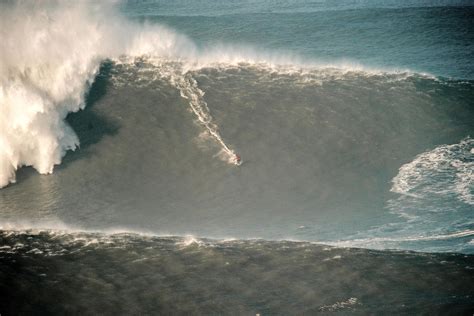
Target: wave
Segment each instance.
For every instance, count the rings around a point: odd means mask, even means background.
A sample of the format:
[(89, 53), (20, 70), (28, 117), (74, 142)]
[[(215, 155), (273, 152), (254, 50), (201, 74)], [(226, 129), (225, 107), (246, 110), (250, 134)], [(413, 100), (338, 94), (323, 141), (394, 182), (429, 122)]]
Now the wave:
[(207, 131), (222, 147), (221, 157), (231, 163), (236, 163), (236, 156), (233, 149), (223, 141), (202, 97), (204, 93), (189, 74), (190, 70), (205, 67), (231, 66), (245, 63), (273, 68), (279, 71), (305, 73), (300, 69), (323, 68), (327, 76), (343, 76), (349, 73), (361, 72), (367, 75), (374, 75), (390, 72), (402, 78), (413, 74), (406, 70), (386, 70), (372, 69), (353, 62), (342, 62), (331, 64), (322, 64), (283, 53), (265, 53), (249, 47), (238, 47), (229, 45), (200, 49), (187, 37), (161, 25), (131, 22), (120, 15), (114, 3), (71, 3), (59, 1), (43, 1), (39, 2), (20, 1), (0, 3), (0, 12), (2, 41), (0, 47), (2, 55), (0, 71), (0, 123), (2, 130), (0, 137), (0, 188), (14, 182), (16, 170), (22, 166), (31, 166), (42, 174), (52, 173), (55, 165), (59, 164), (68, 150), (76, 150), (79, 146), (79, 140), (75, 133), (64, 120), (68, 113), (79, 111), (85, 107), (84, 96), (96, 76), (102, 61), (109, 59), (130, 63), (134, 58), (147, 56), (181, 63), (179, 71), (173, 70), (172, 80), (183, 96), (188, 99), (191, 107)]
[(412, 161), (400, 167), (399, 172), (393, 179), (391, 191), (399, 196), (388, 201), (388, 207), (391, 212), (407, 221), (407, 225), (404, 230), (414, 227), (429, 232), (442, 234), (453, 229), (460, 232), (472, 230), (472, 207), (474, 203), (474, 139), (467, 137), (458, 143), (438, 146), (434, 149), (420, 154)]
[[(431, 236), (422, 235), (391, 237), (371, 237), (347, 240), (337, 240), (333, 241), (327, 240), (315, 241), (292, 239), (285, 239), (269, 240), (258, 238), (211, 238), (189, 235), (158, 234), (151, 232), (122, 228), (113, 228), (98, 230), (90, 230), (72, 227), (68, 225), (61, 225), (56, 223), (55, 225), (38, 225), (18, 224), (12, 225), (6, 224), (0, 226), (0, 235), (37, 235), (46, 234), (57, 237), (66, 237), (74, 241), (79, 240), (84, 240), (91, 241), (99, 239), (106, 241), (113, 239), (140, 238), (144, 239), (151, 238), (171, 238), (176, 240), (177, 245), (185, 247), (193, 245), (211, 247), (221, 244), (226, 244), (230, 243), (235, 244), (244, 243), (258, 243), (262, 242), (277, 243), (292, 243), (298, 245), (310, 244), (335, 247), (338, 248), (350, 248), (391, 249), (386, 245), (395, 245), (405, 242), (436, 241), (440, 241), (453, 240), (461, 238), (469, 238), (474, 236), (474, 230), (470, 230)], [(440, 252), (450, 251), (452, 250), (446, 250)]]
[(404, 165), (400, 168), (399, 173), (392, 181), (393, 185), (391, 191), (402, 195), (411, 199), (420, 200), (420, 199), (440, 202), (439, 199), (453, 194), (461, 201), (470, 205), (474, 205), (474, 139), (469, 137), (456, 144), (439, 146), (433, 150), (420, 154), (411, 162)]
[[(371, 237), (339, 240), (335, 241), (325, 241), (320, 243), (337, 247), (361, 248), (380, 249), (403, 249), (407, 248), (406, 243), (415, 243), (430, 242), (430, 246), (425, 247), (423, 251), (444, 252), (452, 252), (454, 250), (467, 253), (472, 253), (472, 250), (469, 244), (472, 244), (472, 237), (474, 237), (474, 230), (467, 230), (450, 233), (429, 235), (420, 234), (419, 235), (388, 237)], [(447, 245), (436, 245), (431, 242), (453, 242), (456, 243), (461, 239), (470, 239), (471, 241), (467, 244), (462, 244), (454, 246), (451, 244)]]
[(358, 234), (347, 239), (328, 243), (339, 246), (380, 248), (411, 248), (410, 244), (428, 244), (424, 249), (436, 251), (455, 251), (473, 253), (472, 243), (474, 234), (472, 216), (474, 196), (474, 139), (467, 137), (458, 143), (447, 145), (442, 145), (418, 155), (412, 161), (401, 166), (398, 173), (392, 180), (391, 191), (398, 196), (387, 201), (387, 207), (390, 212), (398, 217), (399, 221), (383, 225)]

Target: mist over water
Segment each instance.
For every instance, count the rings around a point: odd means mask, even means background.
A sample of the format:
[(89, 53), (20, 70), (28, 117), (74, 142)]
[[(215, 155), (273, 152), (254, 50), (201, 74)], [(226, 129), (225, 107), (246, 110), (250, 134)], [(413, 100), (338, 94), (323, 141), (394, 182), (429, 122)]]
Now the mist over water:
[[(427, 254), (335, 248), (307, 243), (233, 240), (215, 241), (195, 238), (142, 236), (133, 234), (116, 234), (112, 235), (37, 231), (0, 234), (2, 263), (0, 267), (0, 291), (5, 294), (0, 298), (0, 308), (7, 312), (58, 314), (71, 313), (95, 313), (99, 310), (104, 314), (140, 313), (199, 314), (294, 314), (303, 311), (313, 314), (326, 314), (420, 313), (467, 314), (472, 311), (473, 257), (459, 254)], [(16, 305), (9, 302), (24, 302)]]
[[(183, 17), (173, 12), (181, 9), (158, 2), (149, 5), (132, 3), (106, 4), (50, 2), (36, 4), (10, 2), (2, 4), (2, 23), (13, 31), (2, 31), (1, 115), (2, 131), (0, 138), (1, 168), (0, 183), (20, 182), (0, 190), (2, 227), (72, 227), (85, 230), (120, 229), (164, 234), (251, 238), (310, 240), (363, 247), (472, 252), (472, 178), (473, 86), (471, 61), (465, 57), (472, 49), (471, 7), (420, 8), (365, 6), (300, 12), (292, 2), (272, 13), (257, 9), (251, 13), (227, 11), (224, 7)], [(435, 49), (421, 50), (416, 58), (406, 58), (417, 47), (409, 44), (441, 27), (454, 35), (444, 49), (459, 51), (447, 59), (432, 53)], [(372, 36), (373, 49), (362, 42), (348, 43), (341, 34), (329, 40), (331, 25), (327, 11)], [(408, 32), (405, 28), (383, 33), (384, 21), (399, 21), (398, 14), (420, 32)], [(301, 17), (301, 28), (299, 37), (286, 35)], [(49, 177), (36, 176), (30, 168), (16, 169), (27, 165), (44, 174), (55, 172)], [(235, 167), (237, 153), (243, 157), (243, 165)], [(262, 27), (274, 30), (263, 37)], [(233, 39), (225, 34), (237, 31), (238, 37)], [(253, 19), (264, 23), (253, 29)], [(464, 26), (451, 28), (457, 22)], [(394, 44), (388, 47), (385, 38)]]

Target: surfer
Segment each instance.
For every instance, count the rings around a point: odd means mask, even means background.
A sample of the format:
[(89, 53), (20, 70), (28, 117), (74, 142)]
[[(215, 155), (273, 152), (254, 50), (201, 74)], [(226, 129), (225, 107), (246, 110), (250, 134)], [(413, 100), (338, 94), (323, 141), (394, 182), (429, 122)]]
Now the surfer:
[(238, 165), (242, 164), (241, 163), (241, 158), (239, 154), (235, 154), (235, 163)]

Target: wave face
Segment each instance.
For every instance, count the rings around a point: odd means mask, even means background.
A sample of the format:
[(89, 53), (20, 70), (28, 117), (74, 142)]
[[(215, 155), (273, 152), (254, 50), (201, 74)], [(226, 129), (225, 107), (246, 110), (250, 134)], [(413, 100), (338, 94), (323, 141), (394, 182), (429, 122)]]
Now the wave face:
[[(133, 23), (122, 17), (112, 3), (94, 5), (85, 3), (73, 4), (61, 1), (48, 1), (37, 3), (21, 1), (2, 3), (2, 56), (0, 102), (2, 109), (0, 120), (2, 124), (2, 132), (0, 136), (0, 188), (15, 181), (15, 171), (22, 166), (33, 166), (40, 174), (52, 173), (54, 166), (60, 163), (67, 150), (74, 150), (80, 145), (77, 136), (64, 121), (66, 114), (84, 109), (84, 96), (95, 77), (101, 62), (106, 59), (115, 59), (121, 56), (135, 57), (144, 56), (164, 57), (173, 60), (186, 59), (186, 65), (182, 71), (183, 75), (188, 67), (199, 67), (211, 63), (265, 62), (270, 63), (288, 63), (296, 61), (283, 55), (259, 53), (249, 48), (236, 50), (232, 47), (220, 47), (199, 53), (193, 43), (185, 37), (163, 26)], [(203, 121), (207, 129), (222, 146), (224, 158), (231, 161), (235, 160), (234, 154), (221, 139), (214, 127)], [(186, 79), (174, 77), (174, 82), (179, 85)], [(189, 83), (181, 90), (185, 97)], [(204, 120), (205, 113), (195, 113)]]
[[(142, 3), (73, 4), (59, 1), (36, 2), (7, 2), (0, 5), (2, 28), (0, 82), (0, 187), (0, 224), (3, 229), (64, 226), (76, 229), (146, 231), (153, 234), (194, 235), (219, 238), (224, 237), (309, 240), (344, 246), (472, 253), (474, 231), (472, 161), (474, 126), (472, 59), (466, 59), (463, 50), (447, 60), (427, 51), (410, 60), (420, 40), (438, 42), (432, 31), (440, 27), (460, 36), (448, 36), (447, 51), (470, 45), (472, 8), (446, 7), (446, 16), (436, 8), (385, 8), (363, 7), (359, 13), (344, 9), (336, 10), (336, 17), (349, 17), (354, 29), (367, 27), (352, 14), (372, 17), (377, 26), (404, 14), (404, 23), (421, 32), (411, 35), (403, 27), (392, 34), (390, 46), (382, 35), (369, 27), (365, 30), (381, 48), (377, 52), (361, 40), (346, 57), (341, 55), (349, 49), (343, 35), (338, 39), (328, 33), (338, 18), (321, 27), (322, 34), (306, 27), (329, 13), (312, 10), (306, 14), (288, 7), (275, 20), (272, 13), (257, 12), (248, 16), (234, 11), (230, 16), (218, 14), (180, 16), (152, 7), (142, 12)], [(292, 35), (273, 31), (267, 38), (265, 30), (281, 29), (286, 24), (296, 28)], [(42, 178), (23, 166), (31, 166), (40, 173), (56, 173)], [(233, 39), (228, 34), (239, 34), (235, 41), (251, 44), (225, 44)], [(263, 22), (263, 30), (251, 23), (253, 18)], [(310, 34), (319, 34), (318, 41), (308, 41)], [(465, 30), (454, 27), (469, 20)], [(374, 67), (365, 66), (352, 60), (361, 60)], [(255, 37), (262, 43), (254, 48)], [(174, 28), (192, 36), (193, 41)], [(215, 30), (213, 39), (206, 30)], [(288, 43), (286, 48), (272, 43)]]

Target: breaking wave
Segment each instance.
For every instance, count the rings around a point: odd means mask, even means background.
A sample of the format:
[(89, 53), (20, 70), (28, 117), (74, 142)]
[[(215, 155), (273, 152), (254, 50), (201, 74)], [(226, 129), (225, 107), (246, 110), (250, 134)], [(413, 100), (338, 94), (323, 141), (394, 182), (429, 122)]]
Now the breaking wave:
[(422, 200), (425, 205), (431, 204), (430, 201), (440, 205), (440, 199), (449, 198), (453, 195), (460, 201), (470, 205), (474, 205), (474, 139), (469, 137), (456, 144), (439, 146), (433, 150), (418, 155), (413, 161), (402, 166), (399, 171), (399, 174), (392, 180), (393, 184), (391, 191), (402, 195), (405, 200), (409, 199), (415, 201), (413, 202)]
[[(317, 63), (304, 61), (288, 54), (264, 53), (248, 47), (222, 46), (199, 50), (194, 43), (183, 35), (163, 26), (144, 23), (134, 23), (121, 16), (113, 3), (88, 4), (57, 1), (31, 2), (23, 1), (0, 3), (1, 36), (0, 51), (2, 55), (0, 62), (0, 124), (2, 131), (0, 135), (0, 188), (14, 182), (16, 170), (22, 166), (32, 166), (41, 174), (53, 173), (54, 165), (60, 164), (62, 158), (68, 150), (76, 150), (79, 146), (79, 139), (65, 121), (66, 114), (84, 109), (84, 96), (95, 77), (102, 62), (106, 59), (129, 61), (136, 57), (151, 56), (180, 63), (169, 79), (180, 91), (207, 132), (222, 148), (220, 157), (230, 163), (237, 163), (235, 152), (222, 138), (202, 97), (204, 93), (189, 74), (189, 70), (204, 67), (223, 65), (235, 65), (240, 63), (259, 64), (277, 68), (282, 71), (304, 73), (301, 67), (312, 67), (328, 69), (326, 76), (333, 77), (361, 71), (368, 75), (377, 74), (381, 71), (348, 62), (321, 65)], [(400, 71), (402, 78), (410, 74), (406, 71)]]
[(165, 28), (158, 26), (151, 27), (134, 25), (109, 12), (114, 12), (113, 6), (106, 4), (96, 6), (58, 2), (44, 2), (34, 3), (25, 1), (17, 3), (5, 3), (1, 5), (2, 40), (0, 48), (2, 54), (0, 80), (0, 103), (2, 107), (0, 118), (2, 129), (0, 136), (0, 188), (15, 180), (15, 170), (22, 166), (33, 166), (39, 173), (51, 173), (55, 164), (59, 164), (66, 151), (76, 149), (80, 143), (74, 131), (63, 121), (68, 113), (78, 111), (84, 107), (84, 95), (93, 80), (103, 59), (117, 57), (123, 54), (133, 56), (153, 53), (160, 55), (173, 54), (180, 51), (188, 51), (193, 48), (185, 38)]

